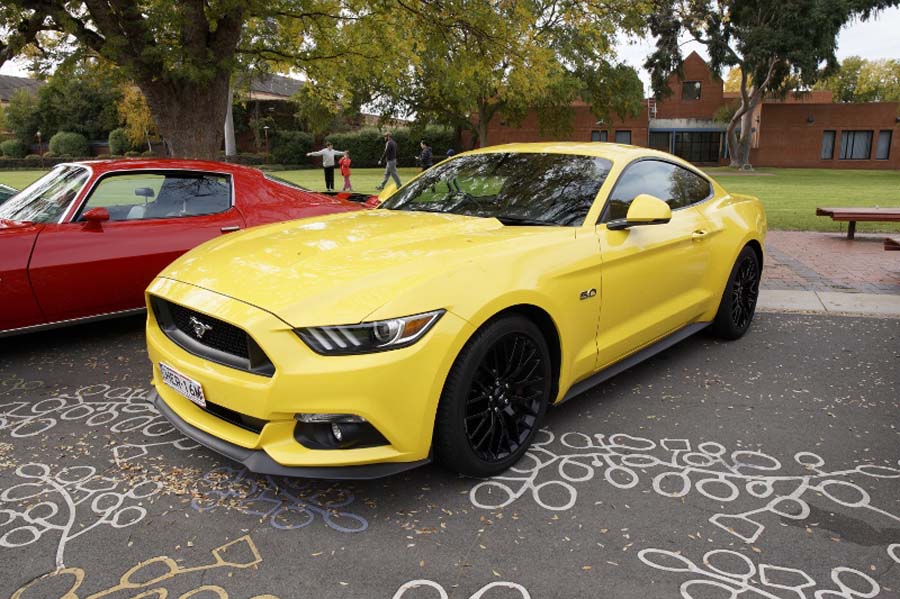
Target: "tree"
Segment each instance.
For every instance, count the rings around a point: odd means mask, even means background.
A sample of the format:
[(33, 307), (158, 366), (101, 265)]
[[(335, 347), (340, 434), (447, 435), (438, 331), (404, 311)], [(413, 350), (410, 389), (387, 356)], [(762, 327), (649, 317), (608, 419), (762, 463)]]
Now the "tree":
[(149, 107), (140, 89), (135, 86), (127, 85), (123, 90), (121, 99), (117, 106), (119, 121), (123, 126), (127, 138), (132, 147), (151, 149), (149, 145), (150, 138), (156, 136), (156, 127)]
[(12, 32), (0, 41), (0, 62), (30, 46), (41, 49), (48, 33), (116, 65), (141, 89), (170, 154), (191, 157), (215, 158), (222, 144), (230, 79), (239, 53), (253, 54), (268, 60), (280, 60), (315, 71), (318, 64), (363, 54), (371, 48), (370, 57), (377, 57), (373, 41), (357, 35), (358, 47), (341, 46), (345, 29), (352, 30), (369, 15), (367, 6), (355, 7), (353, 0), (132, 0), (86, 0), (77, 3), (64, 0), (7, 0), (0, 11), (0, 31)]
[(117, 70), (95, 59), (85, 59), (72, 62), (64, 62), (39, 90), (37, 106), (39, 126), (48, 138), (58, 131), (68, 131), (83, 134), (88, 140), (105, 139), (110, 131), (118, 126), (118, 118), (116, 107), (122, 96), (122, 81)]
[(642, 22), (646, 3), (617, 0), (602, 3), (589, 0), (533, 0), (516, 2), (500, 1), (446, 0), (439, 15), (430, 14), (417, 7), (428, 4), (402, 3), (389, 29), (383, 32), (387, 46), (409, 44), (413, 55), (410, 61), (397, 60), (389, 67), (396, 76), (384, 77), (362, 86), (373, 90), (373, 102), (385, 114), (415, 115), (420, 122), (436, 122), (472, 131), (481, 146), (488, 145), (488, 125), (498, 117), (515, 124), (531, 109), (537, 109), (542, 128), (557, 132), (571, 126), (572, 102), (580, 98), (589, 103), (597, 115), (636, 113), (644, 90), (632, 68), (614, 63), (613, 42), (617, 31), (637, 29)]
[(36, 95), (24, 89), (19, 89), (12, 94), (5, 111), (5, 125), (15, 136), (27, 146), (31, 144), (35, 138), (35, 134), (39, 129), (40, 125), (38, 112)]
[(728, 72), (724, 81), (723, 90), (726, 92), (740, 92), (741, 84), (741, 76), (742, 72), (740, 67), (732, 67)]
[(680, 73), (682, 64), (680, 37), (684, 33), (705, 46), (710, 57), (710, 68), (718, 74), (726, 67), (740, 67), (739, 104), (726, 129), (732, 167), (750, 168), (749, 157), (754, 111), (764, 97), (784, 95), (798, 84), (808, 88), (821, 77), (831, 74), (838, 65), (835, 54), (838, 32), (851, 18), (867, 19), (881, 9), (899, 4), (898, 0), (853, 0), (846, 2), (827, 0), (798, 0), (791, 2), (780, 0), (656, 0), (654, 11), (648, 23), (652, 34), (657, 38), (656, 48), (644, 64), (650, 72), (655, 96), (661, 97), (669, 93), (668, 78), (674, 73)]
[(877, 102), (900, 101), (900, 60), (892, 59), (869, 60), (856, 56), (850, 56), (843, 60), (835, 73), (817, 83), (816, 88), (831, 90), (835, 100), (839, 102)]

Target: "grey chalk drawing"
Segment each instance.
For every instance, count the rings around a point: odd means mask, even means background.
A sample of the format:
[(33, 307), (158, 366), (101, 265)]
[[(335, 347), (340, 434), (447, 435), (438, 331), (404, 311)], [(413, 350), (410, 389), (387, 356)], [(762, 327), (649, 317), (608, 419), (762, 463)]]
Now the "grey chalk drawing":
[[(421, 579), (406, 582), (394, 594), (393, 599), (423, 599), (428, 598), (449, 599), (449, 595), (442, 585), (433, 581)], [(531, 599), (531, 596), (525, 587), (517, 583), (502, 581), (494, 581), (484, 586), (469, 597), (469, 599), (490, 599), (495, 596), (512, 599), (516, 594), (511, 594), (506, 591), (494, 593), (492, 589), (505, 589), (516, 591), (521, 599)], [(419, 591), (419, 589), (427, 589), (427, 591)]]
[(812, 452), (798, 452), (793, 457), (796, 474), (789, 473), (778, 459), (764, 452), (752, 450), (727, 451), (723, 445), (713, 442), (694, 444), (689, 439), (662, 439), (658, 441), (620, 433), (611, 435), (570, 432), (560, 436), (558, 446), (554, 446), (555, 435), (544, 428), (526, 456), (515, 466), (502, 475), (478, 483), (469, 492), (471, 504), (483, 509), (499, 509), (530, 495), (535, 503), (548, 510), (563, 511), (574, 507), (578, 497), (577, 485), (601, 477), (616, 489), (633, 489), (640, 483), (642, 475), (649, 478), (652, 490), (661, 497), (682, 498), (693, 492), (717, 502), (730, 503), (743, 496), (761, 502), (760, 507), (737, 513), (715, 513), (708, 521), (746, 543), (756, 542), (765, 530), (761, 515), (770, 514), (793, 520), (805, 520), (810, 514), (809, 496), (817, 493), (842, 506), (864, 511), (892, 523), (900, 523), (900, 516), (873, 505), (870, 494), (849, 477), (864, 477), (874, 481), (882, 479), (900, 479), (900, 467), (865, 464), (845, 469), (827, 469), (823, 458)]
[(196, 511), (209, 512), (220, 508), (236, 510), (241, 513), (264, 518), (271, 527), (284, 530), (303, 528), (311, 524), (319, 517), (325, 525), (339, 532), (352, 533), (364, 532), (368, 527), (368, 521), (362, 516), (343, 510), (356, 501), (352, 493), (329, 482), (291, 478), (256, 475), (243, 468), (218, 467), (206, 473), (194, 486), (194, 498), (191, 505)]
[(818, 588), (818, 584), (809, 574), (802, 570), (774, 564), (757, 564), (739, 552), (722, 549), (709, 551), (703, 557), (700, 566), (679, 553), (650, 547), (639, 552), (638, 557), (646, 565), (662, 571), (690, 575), (680, 586), (680, 596), (684, 599), (692, 599), (699, 596), (714, 596), (732, 599), (758, 597), (769, 599), (795, 599), (799, 598), (832, 599), (875, 598), (882, 591), (879, 582), (863, 572), (842, 565), (831, 570), (829, 588)]
[(55, 563), (57, 568), (64, 567), (66, 547), (73, 541), (89, 534), (100, 526), (108, 525), (114, 528), (125, 528), (143, 520), (147, 512), (140, 502), (158, 493), (162, 484), (142, 479), (135, 482), (125, 481), (100, 475), (93, 466), (71, 466), (52, 471), (48, 464), (30, 463), (18, 467), (14, 474), (25, 481), (4, 490), (0, 495), (0, 547), (12, 549), (29, 545), (39, 541), (46, 536), (58, 535)]
[[(43, 381), (27, 381), (15, 375), (8, 375), (0, 378), (0, 397), (12, 394), (19, 391), (29, 391), (40, 387), (44, 384)], [(3, 425), (2, 417), (0, 417), (0, 430)]]
[(60, 422), (77, 421), (88, 427), (103, 427), (113, 433), (127, 436), (127, 441), (112, 448), (117, 465), (148, 454), (152, 448), (169, 446), (182, 450), (193, 449), (200, 446), (180, 433), (147, 401), (148, 390), (140, 387), (113, 387), (107, 384), (97, 384), (79, 388), (73, 394), (63, 394), (33, 402), (18, 400), (0, 404), (0, 430), (7, 430), (12, 438), (26, 438), (39, 436), (56, 427)]

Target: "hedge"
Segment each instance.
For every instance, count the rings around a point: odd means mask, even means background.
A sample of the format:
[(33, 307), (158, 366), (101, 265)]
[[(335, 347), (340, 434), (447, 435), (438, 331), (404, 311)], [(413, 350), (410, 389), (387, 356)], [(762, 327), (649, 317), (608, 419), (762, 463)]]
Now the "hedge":
[[(414, 132), (407, 128), (399, 128), (392, 130), (392, 135), (398, 146), (398, 166), (418, 166), (416, 159), (421, 152), (420, 141), (424, 138), (431, 146), (436, 162), (446, 154), (447, 149), (453, 147), (455, 135), (452, 130), (434, 127), (429, 127), (423, 132)], [(372, 128), (366, 128), (356, 131), (329, 135), (325, 140), (333, 143), (335, 149), (349, 151), (354, 165), (358, 167), (375, 167), (384, 150), (385, 143), (382, 130)]]
[(89, 145), (87, 139), (79, 133), (60, 131), (51, 137), (49, 144), (50, 152), (58, 156), (85, 156), (89, 155)]
[(126, 130), (123, 128), (117, 128), (110, 132), (108, 139), (110, 154), (117, 155), (121, 155), (128, 151), (133, 149), (132, 145), (127, 136)]
[(25, 157), (27, 153), (27, 149), (24, 143), (16, 139), (9, 139), (0, 143), (0, 153), (2, 156), (16, 159), (20, 159)]
[(306, 153), (310, 152), (313, 148), (313, 138), (311, 134), (300, 131), (279, 131), (270, 139), (271, 149), (271, 157), (273, 162), (281, 164), (303, 164), (309, 162), (309, 158), (306, 157)]

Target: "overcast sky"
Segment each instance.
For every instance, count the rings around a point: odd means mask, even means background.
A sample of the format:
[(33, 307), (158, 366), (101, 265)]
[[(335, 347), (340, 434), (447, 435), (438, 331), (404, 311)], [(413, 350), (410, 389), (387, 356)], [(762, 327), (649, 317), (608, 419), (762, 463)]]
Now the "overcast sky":
[[(839, 37), (838, 58), (843, 60), (846, 56), (857, 55), (870, 59), (883, 58), (900, 59), (900, 8), (892, 8), (881, 13), (878, 17), (867, 22), (854, 22), (845, 27)], [(652, 49), (652, 39), (622, 39), (618, 46), (619, 54), (623, 61), (637, 69), (645, 85), (645, 92), (649, 94), (649, 78), (641, 66), (646, 57)], [(21, 65), (12, 61), (7, 61), (0, 69), (0, 73), (13, 75), (28, 76)], [(688, 54), (694, 49), (707, 59), (702, 47), (694, 42), (687, 42), (684, 47), (684, 55)]]

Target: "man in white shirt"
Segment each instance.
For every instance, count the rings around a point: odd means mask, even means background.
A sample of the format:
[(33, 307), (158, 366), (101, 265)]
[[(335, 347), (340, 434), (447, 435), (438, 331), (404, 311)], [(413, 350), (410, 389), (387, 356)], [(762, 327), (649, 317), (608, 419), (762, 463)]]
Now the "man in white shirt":
[(335, 186), (334, 181), (335, 159), (337, 156), (341, 156), (344, 152), (340, 150), (334, 150), (331, 142), (327, 142), (325, 148), (321, 150), (307, 153), (306, 156), (322, 156), (322, 163), (324, 171), (326, 191), (334, 191)]

